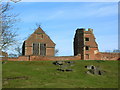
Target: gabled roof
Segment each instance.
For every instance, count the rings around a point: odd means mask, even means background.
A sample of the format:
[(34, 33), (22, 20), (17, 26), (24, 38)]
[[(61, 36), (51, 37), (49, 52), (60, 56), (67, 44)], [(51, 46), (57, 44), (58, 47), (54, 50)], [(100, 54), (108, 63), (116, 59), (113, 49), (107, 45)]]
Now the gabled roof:
[(45, 34), (45, 32), (40, 28), (42, 27), (38, 27), (38, 29), (36, 29), (34, 33), (37, 34)]
[(39, 35), (40, 34), (45, 34), (43, 35), (48, 36), (43, 40), (48, 41), (48, 40), (54, 44), (52, 45), (56, 45), (50, 38), (42, 29), (43, 28), (39, 27), (34, 31), (34, 33), (29, 36), (27, 40), (24, 41), (26, 41), (32, 39), (30, 38), (34, 38), (30, 36), (33, 36), (35, 34)]

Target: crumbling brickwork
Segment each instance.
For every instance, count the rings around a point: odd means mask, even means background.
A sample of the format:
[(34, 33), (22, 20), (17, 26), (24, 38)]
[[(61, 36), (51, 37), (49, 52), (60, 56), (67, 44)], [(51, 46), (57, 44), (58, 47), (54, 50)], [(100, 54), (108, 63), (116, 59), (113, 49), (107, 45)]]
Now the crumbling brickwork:
[(84, 59), (84, 29), (82, 27), (81, 29), (77, 29), (76, 32), (74, 39), (74, 54), (75, 56), (80, 54), (81, 55), (81, 59)]
[(22, 55), (33, 55), (48, 56), (54, 56), (55, 52), (55, 44), (45, 32), (39, 27), (36, 31), (32, 34), (31, 35), (28, 39), (24, 41), (22, 48)]
[(83, 28), (79, 29), (77, 29), (76, 32), (74, 39), (74, 54), (75, 56), (81, 54), (81, 58), (84, 60), (94, 60), (95, 58), (95, 54), (98, 53), (99, 49), (98, 51), (98, 46), (95, 40), (94, 33), (93, 35), (93, 30), (89, 28), (90, 29), (86, 30)]
[(95, 55), (95, 57), (96, 55), (95, 60), (119, 60), (120, 58), (120, 53), (114, 53), (110, 52), (112, 53), (104, 52), (100, 52)]
[(84, 60), (119, 60), (120, 58), (120, 53), (113, 53), (99, 52), (98, 45), (95, 40), (96, 39), (93, 33), (93, 29), (88, 28), (88, 30), (87, 30), (83, 28), (79, 28), (81, 29), (77, 29), (75, 35), (74, 40), (73, 44), (74, 42), (74, 56), (79, 55), (81, 55), (81, 59)]
[(39, 27), (28, 39), (24, 41), (22, 51), (23, 56), (21, 56), (17, 58), (8, 58), (8, 60), (13, 61), (51, 61), (68, 60), (120, 60), (120, 53), (113, 53), (99, 52), (98, 45), (95, 40), (95, 37), (93, 33), (93, 29), (88, 28), (88, 30), (86, 30), (83, 28), (77, 29), (75, 35), (73, 45), (74, 43), (74, 56), (58, 56), (60, 57), (54, 56), (55, 48), (55, 43), (51, 40), (49, 36), (45, 34), (45, 32)]

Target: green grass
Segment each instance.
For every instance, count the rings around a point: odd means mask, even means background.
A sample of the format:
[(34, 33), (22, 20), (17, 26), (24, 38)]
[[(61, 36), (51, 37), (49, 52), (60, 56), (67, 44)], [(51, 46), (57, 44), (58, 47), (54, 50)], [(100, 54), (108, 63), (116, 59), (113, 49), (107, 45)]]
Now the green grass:
[[(79, 61), (74, 61), (76, 62), (73, 67), (71, 68), (75, 70), (72, 72), (61, 72), (56, 70), (58, 67), (52, 64), (52, 61), (14, 61), (10, 61), (5, 64), (4, 63), (2, 67), (3, 71), (2, 73), (3, 83), (3, 88), (118, 88), (118, 61), (99, 61), (101, 62), (93, 61), (87, 61), (81, 60)], [(93, 75), (87, 74), (84, 72), (88, 70), (87, 69), (83, 67), (86, 65), (93, 65), (98, 66), (103, 70), (107, 72), (103, 75)], [(28, 79), (27, 80), (21, 79), (7, 80), (3, 80), (9, 77), (17, 77), (24, 76), (28, 77)]]

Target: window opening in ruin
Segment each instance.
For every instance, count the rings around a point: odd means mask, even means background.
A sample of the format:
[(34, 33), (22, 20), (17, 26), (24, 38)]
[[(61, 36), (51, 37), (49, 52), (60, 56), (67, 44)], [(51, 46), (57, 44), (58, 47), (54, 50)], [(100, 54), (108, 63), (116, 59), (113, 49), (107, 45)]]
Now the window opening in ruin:
[(40, 55), (45, 56), (46, 56), (46, 44), (40, 44)]
[(85, 41), (89, 41), (89, 37), (88, 39), (86, 36)]
[(39, 43), (33, 43), (33, 55), (39, 55)]
[(37, 43), (33, 43), (33, 55), (37, 55), (46, 56), (46, 44)]
[(85, 49), (88, 50), (89, 50), (89, 46), (86, 46)]

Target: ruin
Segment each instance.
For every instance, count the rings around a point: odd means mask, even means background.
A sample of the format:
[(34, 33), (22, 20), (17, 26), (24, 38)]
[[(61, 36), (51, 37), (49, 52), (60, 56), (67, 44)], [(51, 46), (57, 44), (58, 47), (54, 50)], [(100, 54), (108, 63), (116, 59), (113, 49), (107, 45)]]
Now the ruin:
[(29, 36), (27, 40), (24, 41), (22, 48), (22, 56), (20, 56), (16, 58), (9, 58), (9, 57), (5, 60), (14, 61), (45, 61), (53, 61), (70, 60), (119, 60), (120, 56), (120, 53), (113, 53), (99, 52), (98, 45), (95, 40), (96, 39), (93, 33), (93, 29), (90, 28), (89, 27), (87, 31), (85, 28), (78, 28), (76, 31), (74, 38), (73, 46), (74, 52), (74, 56), (54, 56), (55, 54), (55, 45), (56, 45), (44, 31), (39, 27)]
[(82, 54), (81, 55), (81, 59), (86, 60), (90, 59), (94, 59), (95, 58), (95, 54), (97, 54), (99, 52), (97, 42), (96, 44), (95, 38), (93, 33), (93, 29), (91, 29), (89, 28), (87, 32), (84, 28), (80, 28), (82, 29), (77, 29), (76, 32), (74, 39), (74, 55)]
[(85, 28), (78, 28), (76, 31), (74, 38), (74, 43), (73, 41), (74, 47), (74, 56), (81, 55), (81, 59), (84, 60), (116, 60), (120, 59), (118, 58), (120, 55), (120, 53), (113, 53), (99, 52), (98, 45), (95, 40), (96, 39), (93, 33), (93, 29), (89, 28), (88, 29), (87, 31)]
[(89, 74), (99, 75), (103, 75), (106, 71), (101, 70), (99, 67), (93, 65), (89, 65), (84, 67), (88, 69), (87, 70), (86, 73)]
[(73, 71), (73, 69), (71, 69), (71, 65), (72, 67), (75, 62), (73, 61), (55, 61), (51, 64), (58, 65), (60, 67), (56, 70), (60, 71), (65, 72), (63, 71), (70, 72), (68, 71)]

